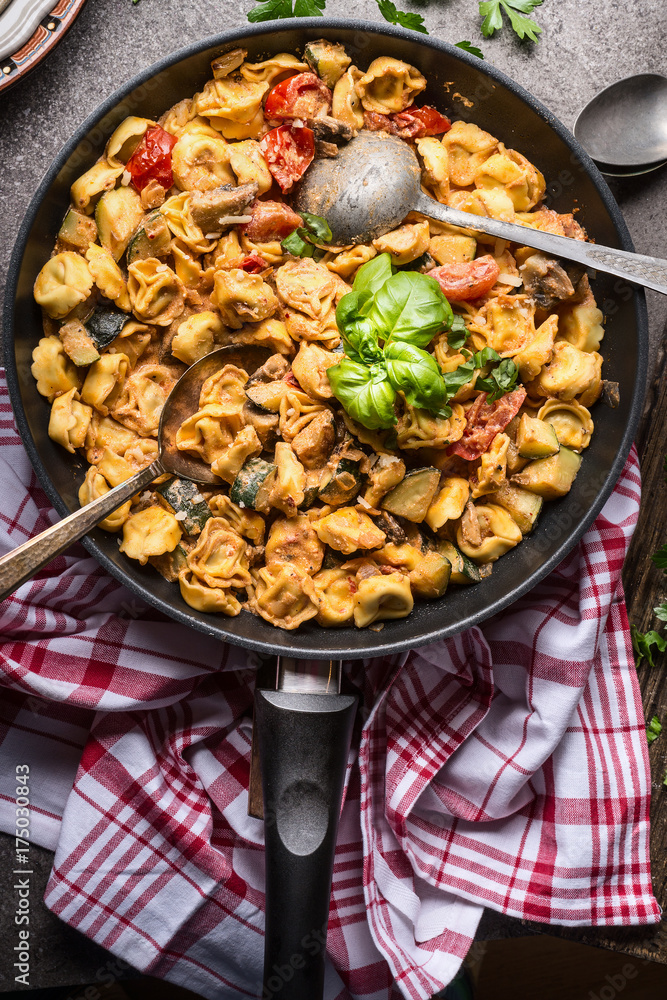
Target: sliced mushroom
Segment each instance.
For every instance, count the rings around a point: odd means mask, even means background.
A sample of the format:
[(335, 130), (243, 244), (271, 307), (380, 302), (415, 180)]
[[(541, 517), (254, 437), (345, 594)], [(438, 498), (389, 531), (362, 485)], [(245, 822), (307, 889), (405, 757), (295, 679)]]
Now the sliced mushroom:
[(190, 213), (193, 220), (201, 229), (204, 234), (216, 232), (235, 223), (224, 220), (235, 219), (246, 214), (246, 210), (253, 202), (257, 196), (258, 186), (256, 182), (235, 186), (228, 184), (222, 185), (210, 191), (203, 192), (197, 191), (192, 193), (190, 205)]

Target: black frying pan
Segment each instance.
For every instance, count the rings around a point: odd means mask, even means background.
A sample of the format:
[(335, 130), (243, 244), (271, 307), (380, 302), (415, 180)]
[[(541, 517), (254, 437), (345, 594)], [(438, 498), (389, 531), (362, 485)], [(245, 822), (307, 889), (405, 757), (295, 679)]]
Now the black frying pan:
[[(78, 507), (77, 491), (85, 469), (80, 457), (68, 455), (47, 437), (48, 409), (30, 374), (31, 352), (41, 334), (41, 316), (32, 296), (33, 279), (49, 256), (68, 201), (70, 183), (98, 158), (112, 129), (129, 113), (157, 119), (165, 109), (204, 86), (212, 56), (242, 44), (254, 60), (279, 51), (300, 51), (308, 40), (323, 37), (343, 43), (362, 70), (378, 55), (397, 56), (419, 67), (429, 82), (423, 99), (455, 118), (471, 120), (526, 155), (547, 177), (547, 206), (562, 212), (578, 207), (577, 219), (598, 243), (633, 250), (623, 218), (599, 172), (573, 137), (540, 103), (496, 69), (446, 43), (384, 24), (315, 18), (249, 26), (196, 42), (145, 70), (110, 97), (83, 124), (64, 147), (39, 186), (22, 223), (9, 268), (4, 325), (7, 376), (18, 429), (44, 490), (61, 516)], [(99, 562), (137, 596), (173, 618), (210, 635), (262, 653), (326, 660), (394, 653), (450, 636), (501, 611), (547, 575), (577, 542), (603, 506), (623, 467), (640, 417), (647, 371), (648, 335), (644, 292), (604, 275), (594, 280), (594, 292), (607, 317), (604, 376), (619, 383), (621, 403), (614, 411), (598, 403), (594, 409), (595, 433), (571, 493), (560, 501), (547, 503), (534, 534), (496, 563), (492, 576), (476, 587), (461, 588), (436, 601), (418, 603), (409, 618), (386, 622), (381, 633), (351, 628), (324, 629), (309, 622), (294, 633), (283, 632), (247, 612), (231, 619), (200, 613), (185, 604), (176, 586), (119, 554), (115, 538), (97, 529), (82, 541)], [(273, 804), (266, 839), (281, 842), (277, 867), (267, 858), (267, 882), (275, 877), (273, 902), (286, 890), (292, 890), (291, 910), (275, 911), (267, 941), (265, 992), (295, 1000), (314, 1000), (321, 989), (324, 948), (311, 955), (318, 934), (308, 940), (306, 972), (297, 968), (269, 982), (274, 964), (285, 970), (284, 956), (297, 955), (304, 928), (315, 931), (328, 896), (342, 777), (341, 766), (351, 727), (351, 703), (340, 703), (327, 722), (316, 707), (315, 718), (287, 696), (264, 712), (264, 740), (271, 749), (272, 777), (264, 789), (302, 787), (302, 799), (282, 795)], [(309, 833), (312, 850), (298, 843), (297, 831)], [(308, 821), (320, 809), (319, 833)], [(280, 839), (281, 820), (275, 809), (285, 812), (281, 828), (292, 832)], [(290, 714), (268, 720), (273, 709)], [(309, 794), (312, 809), (299, 811)], [(297, 774), (293, 761), (307, 761)]]

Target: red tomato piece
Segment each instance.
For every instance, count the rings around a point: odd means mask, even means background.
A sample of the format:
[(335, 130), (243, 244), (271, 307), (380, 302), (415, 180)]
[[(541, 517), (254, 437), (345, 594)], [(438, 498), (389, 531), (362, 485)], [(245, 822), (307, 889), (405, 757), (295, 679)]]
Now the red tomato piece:
[(428, 272), (428, 276), (437, 280), (444, 294), (450, 302), (468, 301), (479, 298), (489, 292), (496, 282), (499, 276), (500, 270), (496, 261), (491, 255), (486, 255), (467, 263), (455, 263), (445, 264), (435, 268)]
[(267, 268), (267, 263), (261, 256), (254, 252), (244, 258), (240, 264), (240, 269), (252, 274), (259, 273)]
[(420, 108), (410, 108), (403, 112), (387, 115), (374, 112), (364, 112), (364, 126), (367, 130), (376, 131), (383, 130), (404, 139), (418, 138), (444, 134), (451, 128), (451, 122), (434, 108), (430, 106), (424, 106)]
[[(431, 106), (426, 105), (419, 108), (411, 108), (391, 116), (394, 126), (409, 133), (405, 137), (412, 137), (417, 138), (440, 135), (448, 132), (451, 127), (451, 121)], [(395, 134), (402, 134), (400, 130)]]
[(173, 177), (171, 164), (173, 147), (178, 139), (158, 126), (154, 126), (147, 130), (128, 162), (126, 168), (130, 173), (133, 184), (138, 191), (142, 190), (153, 180), (160, 184), (166, 191), (173, 185)]
[(285, 124), (266, 134), (259, 144), (271, 173), (284, 193), (289, 192), (293, 186), (303, 175), (314, 158), (314, 132), (305, 126), (298, 126), (291, 124)]
[(249, 239), (254, 242), (263, 243), (282, 240), (303, 224), (302, 218), (289, 206), (282, 202), (258, 200), (248, 210), (253, 220), (241, 227)]
[(269, 92), (264, 109), (266, 117), (271, 120), (302, 119), (314, 118), (322, 114), (328, 114), (331, 107), (332, 93), (315, 74), (306, 72), (294, 75), (278, 84)]
[(466, 413), (466, 426), (462, 438), (449, 447), (448, 454), (458, 456), (468, 461), (476, 460), (487, 451), (496, 435), (503, 431), (519, 410), (526, 396), (525, 387), (520, 387), (491, 404), (486, 403), (487, 393), (483, 393), (478, 396)]

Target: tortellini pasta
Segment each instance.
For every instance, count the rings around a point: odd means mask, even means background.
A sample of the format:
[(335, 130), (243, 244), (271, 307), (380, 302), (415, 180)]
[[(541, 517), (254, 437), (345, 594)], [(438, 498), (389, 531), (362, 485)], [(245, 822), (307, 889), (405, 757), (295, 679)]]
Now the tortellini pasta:
[[(410, 615), (415, 600), (440, 600), (449, 587), (472, 582), (491, 573), (494, 562), (531, 532), (543, 501), (566, 495), (595, 431), (590, 408), (602, 391), (603, 318), (586, 276), (526, 247), (412, 212), (375, 240), (344, 247), (315, 237), (311, 243), (286, 238), (313, 220), (297, 214), (282, 194), (280, 150), (267, 135), (282, 124), (265, 105), (271, 88), (301, 73), (317, 74), (320, 98), (291, 126), (313, 130), (315, 157), (336, 155), (336, 147), (364, 128), (395, 133), (416, 148), (424, 195), (467, 212), (582, 240), (587, 236), (573, 216), (544, 207), (545, 178), (533, 162), (472, 122), (456, 121), (431, 136), (420, 69), (390, 55), (374, 59), (363, 73), (339, 45), (323, 56), (280, 53), (252, 63), (240, 47), (216, 56), (200, 92), (182, 99), (156, 121), (131, 114), (113, 130), (103, 156), (71, 186), (71, 203), (52, 253), (35, 280), (34, 296), (44, 316), (44, 335), (34, 349), (32, 369), (39, 393), (49, 400), (48, 433), (70, 456), (83, 455), (89, 465), (79, 488), (79, 504), (89, 504), (157, 461), (159, 425), (169, 394), (184, 371), (222, 346), (235, 349), (197, 389), (191, 407), (169, 443), (186, 462), (201, 460), (212, 472), (204, 486), (166, 472), (103, 520), (102, 529), (119, 533), (120, 552), (162, 574), (196, 613), (230, 616), (253, 613), (281, 630), (306, 626), (383, 629), (383, 623)], [(431, 410), (416, 406), (409, 386), (372, 396), (388, 373), (361, 326), (342, 340), (335, 311), (356, 282), (360, 320), (368, 316), (361, 272), (364, 276), (388, 269), (434, 274), (451, 299), (456, 322), (421, 344), (436, 396), (438, 372), (446, 379), (446, 401)], [(356, 370), (359, 397), (377, 400), (382, 419), (363, 426), (363, 405), (348, 412), (333, 392), (338, 380), (328, 372), (347, 357), (368, 372)], [(164, 130), (160, 171), (140, 178), (131, 159), (148, 130)], [(288, 150), (283, 169), (299, 166)], [(401, 341), (400, 321), (390, 341)]]
[(52, 319), (61, 319), (68, 315), (74, 308), (88, 298), (93, 284), (93, 278), (86, 262), (80, 255), (70, 251), (64, 251), (50, 258), (40, 271), (34, 286), (34, 298)]
[(128, 290), (133, 312), (138, 317), (148, 323), (160, 326), (169, 326), (175, 318), (182, 314), (184, 307), (184, 286), (173, 270), (166, 264), (155, 258), (149, 258), (128, 265)]
[(389, 114), (403, 111), (413, 103), (415, 97), (425, 89), (426, 81), (422, 74), (414, 67), (400, 60), (390, 57), (377, 57), (370, 65), (367, 71), (355, 82), (355, 88), (365, 111)]

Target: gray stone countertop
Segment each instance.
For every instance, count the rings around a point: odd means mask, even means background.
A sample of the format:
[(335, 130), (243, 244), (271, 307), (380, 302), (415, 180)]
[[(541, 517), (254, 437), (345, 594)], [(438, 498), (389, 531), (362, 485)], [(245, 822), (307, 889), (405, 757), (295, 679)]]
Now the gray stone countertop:
[[(249, 2), (234, 4), (224, 0), (139, 0), (88, 0), (79, 18), (57, 48), (32, 74), (0, 97), (0, 220), (0, 292), (4, 289), (6, 267), (21, 218), (43, 172), (75, 127), (112, 91), (149, 63), (200, 37), (245, 24)], [(534, 13), (544, 32), (538, 45), (520, 43), (507, 28), (488, 41), (481, 38), (476, 0), (407, 0), (398, 7), (420, 11), (431, 34), (452, 42), (469, 39), (483, 48), (486, 59), (523, 85), (571, 128), (579, 109), (601, 88), (633, 72), (666, 72), (664, 0), (638, 0), (631, 4), (617, 0), (548, 0)], [(638, 251), (667, 258), (667, 167), (646, 177), (612, 183), (612, 189), (620, 204)], [(41, 908), (36, 916), (43, 932), (43, 948), (34, 985), (38, 987), (90, 982), (104, 965), (105, 953), (66, 928)], [(653, 361), (657, 356), (667, 316), (667, 298), (648, 292)], [(342, 18), (352, 12), (356, 18), (382, 21), (374, 0), (358, 0), (352, 9), (346, 0), (328, 0), (327, 15)], [(10, 954), (0, 948), (0, 993), (14, 988)], [(48, 873), (51, 852), (34, 850), (44, 884)], [(6, 842), (0, 844), (0, 869), (2, 864)], [(484, 936), (499, 936), (497, 928)]]

